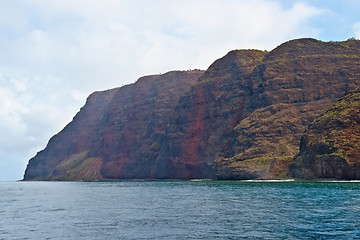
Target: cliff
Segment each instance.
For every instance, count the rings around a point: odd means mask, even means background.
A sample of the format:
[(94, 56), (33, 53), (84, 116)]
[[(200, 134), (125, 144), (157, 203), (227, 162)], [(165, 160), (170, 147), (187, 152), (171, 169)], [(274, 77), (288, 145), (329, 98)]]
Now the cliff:
[(203, 71), (175, 71), (160, 75), (149, 76), (141, 78), (135, 83), (123, 87), (101, 92), (96, 92), (90, 95), (85, 105), (69, 124), (58, 134), (51, 138), (46, 148), (30, 160), (24, 176), (24, 180), (84, 180), (130, 178), (171, 178), (170, 174), (173, 168), (166, 162), (157, 162), (156, 159), (159, 154), (159, 150), (164, 141), (166, 128), (168, 127), (170, 116), (175, 113), (174, 109), (181, 95), (189, 89), (203, 73)]
[(136, 83), (120, 88), (92, 94), (85, 105), (75, 117), (72, 122), (50, 140), (47, 147), (30, 160), (24, 176), (24, 180), (76, 180), (143, 178), (148, 179), (184, 179), (197, 178), (230, 179), (285, 178), (290, 176), (289, 167), (294, 157), (298, 154), (301, 136), (310, 124), (340, 98), (360, 84), (360, 42), (355, 40), (340, 42), (323, 42), (312, 39), (299, 39), (287, 42), (268, 52), (256, 50), (236, 50), (217, 60), (205, 71), (170, 72), (166, 74), (141, 78)]
[(253, 111), (241, 120), (234, 129), (234, 136), (230, 150), (216, 160), (218, 165), (217, 172), (219, 178), (234, 178), (238, 179), (249, 178), (280, 178), (289, 176), (288, 165), (299, 150), (299, 145), (301, 136), (309, 124), (339, 98), (359, 84), (360, 76), (360, 41), (353, 41), (326, 43), (312, 39), (301, 39), (287, 42), (267, 54), (259, 65), (253, 71), (249, 103)]
[(300, 153), (294, 160), (291, 165), (291, 170), (294, 176), (298, 178), (313, 179), (327, 178), (344, 179), (360, 179), (360, 89), (348, 94), (342, 98), (319, 117), (312, 122), (302, 137), (300, 147)]

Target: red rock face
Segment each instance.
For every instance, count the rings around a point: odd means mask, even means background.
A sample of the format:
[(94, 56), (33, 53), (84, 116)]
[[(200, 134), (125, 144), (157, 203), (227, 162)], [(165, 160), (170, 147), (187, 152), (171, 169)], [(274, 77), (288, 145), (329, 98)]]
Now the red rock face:
[(173, 167), (165, 161), (157, 163), (156, 159), (165, 138), (165, 133), (170, 118), (179, 99), (197, 80), (203, 73), (203, 71), (175, 71), (160, 75), (149, 76), (141, 78), (134, 84), (111, 90), (93, 93), (88, 99), (85, 105), (75, 117), (72, 122), (50, 140), (47, 147), (30, 160), (23, 179), (27, 180), (39, 179), (44, 180), (74, 180), (87, 178), (92, 165), (94, 170), (94, 179), (141, 178), (172, 178)]
[(221, 154), (227, 153), (232, 150), (232, 144), (233, 130), (239, 120), (249, 111), (250, 79), (251, 70), (260, 62), (264, 55), (262, 51), (253, 51), (244, 50), (240, 51), (233, 51), (221, 59), (217, 60), (205, 73), (199, 80), (180, 101), (176, 109), (177, 113), (176, 119), (171, 122), (169, 153), (177, 163), (177, 169), (181, 169), (186, 173), (183, 177), (190, 178), (216, 178), (216, 172), (215, 159)]
[(103, 145), (100, 149), (96, 150), (94, 154), (101, 152), (101, 155), (104, 160), (104, 166), (102, 170), (102, 175), (106, 178), (174, 178), (174, 167), (172, 162), (166, 159), (159, 162), (157, 159), (160, 151), (167, 140), (166, 131), (171, 117), (174, 113), (175, 107), (181, 95), (185, 93), (197, 80), (204, 73), (201, 71), (190, 71), (186, 72), (171, 72), (161, 76), (140, 79), (131, 89), (122, 89), (114, 96), (109, 108), (109, 113), (111, 113), (104, 123), (105, 127), (102, 135), (104, 136)]
[(26, 180), (41, 179), (67, 180), (80, 179), (124, 179), (128, 178), (163, 179), (169, 178), (178, 179), (203, 178), (223, 179), (276, 178), (288, 177), (288, 168), (294, 156), (298, 153), (301, 135), (311, 122), (347, 92), (360, 84), (360, 41), (351, 41), (326, 43), (312, 39), (300, 39), (287, 42), (270, 52), (254, 50), (240, 50), (232, 51), (212, 64), (206, 72), (196, 71), (170, 72), (166, 74), (141, 78), (136, 83), (116, 89), (92, 94), (86, 104), (65, 129), (50, 140), (47, 147), (30, 160), (24, 178)]
[(204, 91), (203, 86), (200, 86), (196, 96), (192, 100), (192, 104), (198, 106), (189, 116), (189, 122), (191, 123), (185, 131), (185, 136), (183, 137), (187, 140), (182, 144), (182, 158), (185, 165), (185, 171), (184, 178), (193, 178), (198, 174), (193, 173), (193, 169), (196, 165), (199, 158), (199, 151), (198, 147), (202, 144), (201, 134), (205, 131), (204, 126), (205, 125), (203, 117), (205, 115), (204, 96)]

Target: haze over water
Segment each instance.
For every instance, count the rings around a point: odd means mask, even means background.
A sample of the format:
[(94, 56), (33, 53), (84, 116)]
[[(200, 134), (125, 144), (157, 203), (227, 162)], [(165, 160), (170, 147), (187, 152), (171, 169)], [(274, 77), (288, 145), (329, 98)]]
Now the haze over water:
[(301, 182), (225, 182), (203, 181), (198, 182), (186, 181), (127, 181), (123, 182), (0, 182), (0, 239), (360, 239), (360, 182), (333, 182), (329, 183)]

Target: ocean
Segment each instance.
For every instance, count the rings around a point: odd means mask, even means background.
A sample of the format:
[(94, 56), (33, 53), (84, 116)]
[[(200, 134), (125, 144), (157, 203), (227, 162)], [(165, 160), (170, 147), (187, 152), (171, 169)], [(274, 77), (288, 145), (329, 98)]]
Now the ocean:
[(360, 239), (360, 182), (308, 182), (288, 181), (284, 182), (240, 181), (120, 181), (116, 182), (0, 182), (0, 239), (201, 239)]

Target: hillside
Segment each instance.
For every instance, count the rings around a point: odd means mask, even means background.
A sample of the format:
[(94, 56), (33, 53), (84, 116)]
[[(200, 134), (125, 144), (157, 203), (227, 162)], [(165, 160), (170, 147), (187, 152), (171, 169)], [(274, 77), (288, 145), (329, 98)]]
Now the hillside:
[(72, 122), (50, 140), (46, 148), (30, 160), (24, 176), (24, 180), (71, 180), (126, 179), (132, 178), (151, 179), (182, 179), (201, 178), (224, 179), (268, 179), (289, 177), (289, 166), (293, 158), (298, 154), (301, 136), (310, 124), (340, 98), (357, 87), (360, 82), (360, 42), (356, 40), (341, 42), (323, 42), (312, 39), (298, 39), (287, 42), (268, 52), (256, 50), (234, 50), (215, 62), (205, 71), (181, 71), (141, 78), (136, 83), (116, 89), (92, 94)]
[(175, 106), (182, 94), (190, 88), (204, 72), (202, 71), (175, 71), (160, 75), (149, 76), (141, 78), (135, 83), (123, 87), (91, 94), (87, 100), (85, 105), (69, 124), (58, 134), (51, 138), (46, 148), (30, 160), (24, 176), (24, 180), (85, 180), (127, 178), (170, 178), (163, 169), (168, 170), (166, 162), (155, 162), (161, 146), (170, 117), (174, 112)]
[(287, 169), (292, 158), (298, 153), (301, 136), (309, 124), (339, 98), (359, 84), (360, 74), (359, 41), (354, 41), (327, 43), (311, 39), (301, 39), (285, 43), (267, 54), (261, 63), (253, 72), (250, 100), (252, 112), (241, 120), (234, 129), (234, 136), (230, 150), (217, 159), (218, 167), (218, 177), (223, 178), (275, 178), (288, 176)]
[(300, 153), (294, 160), (291, 166), (291, 170), (294, 176), (298, 178), (315, 179), (324, 178), (347, 179), (360, 179), (360, 89), (348, 94), (342, 98), (319, 117), (312, 122), (309, 127), (301, 138)]

